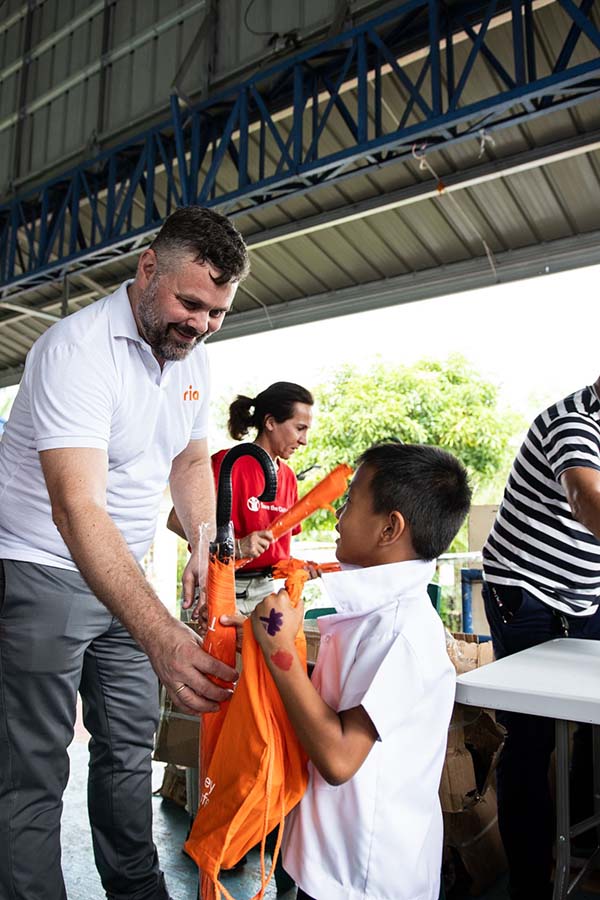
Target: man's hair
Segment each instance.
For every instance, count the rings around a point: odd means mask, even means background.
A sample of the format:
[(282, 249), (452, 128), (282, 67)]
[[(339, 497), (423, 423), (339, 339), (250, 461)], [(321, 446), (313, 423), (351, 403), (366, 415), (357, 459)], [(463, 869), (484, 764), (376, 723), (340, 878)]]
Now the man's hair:
[(159, 270), (169, 270), (175, 261), (171, 258), (187, 254), (193, 255), (197, 263), (208, 263), (215, 268), (220, 270), (222, 274), (214, 280), (216, 284), (221, 285), (231, 282), (241, 282), (248, 274), (250, 269), (247, 249), (242, 237), (236, 228), (227, 218), (212, 210), (198, 206), (190, 206), (177, 209), (166, 220), (150, 246), (156, 253)]
[(294, 407), (297, 402), (311, 406), (315, 403), (312, 394), (305, 388), (295, 383), (285, 382), (276, 382), (261, 392), (254, 398), (250, 398), (244, 395), (238, 395), (229, 408), (229, 415), (228, 428), (230, 434), (235, 440), (239, 440), (253, 427), (257, 429), (258, 435), (263, 431), (265, 417), (271, 414), (277, 423), (283, 423), (294, 416)]
[(469, 511), (471, 495), (466, 469), (458, 459), (448, 452), (434, 446), (417, 444), (385, 443), (368, 448), (359, 458), (358, 462), (369, 467), (373, 473), (370, 485), (374, 513), (390, 513), (396, 510), (403, 515), (409, 527), (414, 549), (420, 559), (434, 560), (448, 548)]

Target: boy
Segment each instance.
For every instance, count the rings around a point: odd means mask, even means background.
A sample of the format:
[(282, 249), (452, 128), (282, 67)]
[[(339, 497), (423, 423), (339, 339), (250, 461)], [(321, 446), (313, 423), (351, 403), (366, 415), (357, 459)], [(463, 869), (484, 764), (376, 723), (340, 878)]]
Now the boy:
[(435, 571), (435, 557), (446, 550), (467, 514), (471, 497), (465, 469), (452, 455), (435, 447), (394, 443), (375, 446), (363, 453), (343, 507), (338, 512), (336, 555), (344, 570), (322, 578), (336, 614), (320, 618), (321, 647), (311, 682), (295, 653), (294, 638), (302, 622), (302, 606), (294, 610), (285, 591), (267, 596), (252, 614), (253, 630), (295, 730), (309, 757), (309, 783), (305, 796), (286, 821), (283, 863), (299, 886), (298, 898), (305, 900), (438, 900), (443, 831), (438, 791), (455, 691), (455, 672), (447, 656), (442, 625), (428, 597), (427, 586)]

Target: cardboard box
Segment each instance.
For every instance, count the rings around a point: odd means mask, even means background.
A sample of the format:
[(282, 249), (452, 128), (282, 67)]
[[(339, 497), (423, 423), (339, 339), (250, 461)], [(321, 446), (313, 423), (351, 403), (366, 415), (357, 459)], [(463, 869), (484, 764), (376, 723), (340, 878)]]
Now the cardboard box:
[(494, 658), (493, 651), (493, 645), (491, 641), (479, 641), (478, 634), (469, 634), (459, 633), (451, 634), (446, 630), (446, 642), (448, 654), (458, 675), (492, 662)]
[(164, 774), (162, 784), (158, 792), (160, 796), (173, 802), (179, 806), (186, 808), (186, 800), (187, 796), (186, 785), (186, 775), (185, 768), (179, 767), (173, 764), (167, 764)]
[(310, 664), (316, 662), (319, 647), (320, 635), (318, 623), (317, 619), (305, 619), (303, 623), (303, 627), (306, 639), (307, 647), (307, 660)]
[(197, 768), (199, 764), (199, 744), (200, 722), (199, 718), (181, 713), (171, 702), (163, 688), (161, 688), (161, 714), (155, 740), (154, 760), (191, 768)]
[(468, 547), (469, 551), (481, 551), (493, 526), (499, 506), (499, 504), (489, 505), (472, 505), (469, 512), (468, 523)]
[[(450, 892), (459, 878), (471, 896), (477, 896), (497, 880), (500, 874), (506, 870), (507, 864), (498, 828), (496, 796), (494, 788), (490, 786), (466, 811), (455, 813), (444, 813), (445, 845), (443, 871), (445, 890)], [(461, 869), (468, 877), (460, 879)]]
[(442, 811), (459, 812), (463, 810), (465, 805), (465, 797), (475, 791), (477, 787), (473, 758), (465, 744), (465, 724), (468, 720), (466, 708), (455, 705), (448, 731), (448, 739), (446, 755), (439, 792)]
[[(457, 886), (475, 896), (494, 883), (507, 866), (506, 860), (498, 828), (495, 786), (495, 771), (505, 738), (505, 729), (496, 722), (493, 713), (484, 709), (456, 704), (449, 729), (448, 748), (440, 788), (440, 800), (444, 817), (445, 843), (443, 870), (444, 884), (447, 892)], [(491, 642), (479, 642), (477, 635), (454, 634), (447, 633), (447, 650), (459, 674), (493, 661), (493, 648)]]

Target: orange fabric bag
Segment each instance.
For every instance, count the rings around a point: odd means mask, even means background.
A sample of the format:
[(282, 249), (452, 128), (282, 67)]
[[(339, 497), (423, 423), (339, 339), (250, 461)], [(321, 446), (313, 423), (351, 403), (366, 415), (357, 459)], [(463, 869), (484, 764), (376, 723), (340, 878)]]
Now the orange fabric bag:
[[(202, 869), (201, 894), (203, 900), (233, 899), (219, 880), (220, 869), (234, 866), (244, 854), (257, 844), (261, 844), (261, 885), (253, 900), (261, 899), (274, 870), (282, 835), (285, 816), (301, 799), (307, 784), (307, 759), (291, 725), (281, 699), (253, 634), (251, 622), (247, 620), (243, 625), (242, 673), (232, 698), (225, 706), (226, 712), (207, 768), (201, 775), (199, 811), (184, 849)], [(264, 860), (266, 836), (278, 825), (279, 832), (270, 872), (266, 873)], [(299, 602), (306, 573), (295, 573), (286, 586), (294, 605)], [(306, 666), (306, 641), (301, 628), (294, 642), (300, 659)], [(204, 714), (204, 723), (208, 720), (217, 714)]]

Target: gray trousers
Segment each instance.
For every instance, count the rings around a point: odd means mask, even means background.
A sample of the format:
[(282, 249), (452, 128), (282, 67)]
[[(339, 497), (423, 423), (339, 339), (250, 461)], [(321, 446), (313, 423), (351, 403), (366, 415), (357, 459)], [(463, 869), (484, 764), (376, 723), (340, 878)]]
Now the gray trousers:
[(96, 865), (109, 900), (169, 900), (152, 838), (151, 755), (158, 718), (158, 682), (146, 656), (119, 621), (97, 600), (78, 573), (32, 563), (0, 560), (0, 900), (65, 900), (66, 894), (61, 868), (60, 822), (63, 793), (70, 773), (67, 748), (73, 738), (77, 693), (81, 693), (85, 726), (90, 733), (89, 751), (88, 806)]

